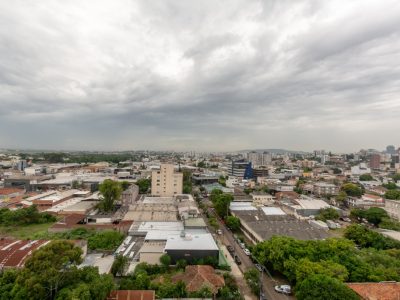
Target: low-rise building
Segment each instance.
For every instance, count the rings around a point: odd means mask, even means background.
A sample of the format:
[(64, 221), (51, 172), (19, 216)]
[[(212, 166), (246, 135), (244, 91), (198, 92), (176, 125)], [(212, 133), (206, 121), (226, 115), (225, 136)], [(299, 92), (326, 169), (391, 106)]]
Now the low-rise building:
[(318, 182), (313, 185), (313, 192), (314, 194), (319, 196), (332, 195), (337, 195), (339, 191), (339, 187), (333, 184), (331, 184), (323, 182)]
[(128, 206), (131, 204), (135, 203), (139, 195), (139, 188), (137, 185), (133, 184), (129, 186), (129, 188), (122, 192), (121, 197), (121, 202), (124, 204), (122, 205)]
[(155, 291), (153, 290), (113, 290), (115, 291), (111, 291), (110, 295), (107, 298), (107, 300), (155, 300)]
[(303, 240), (323, 239), (327, 237), (326, 231), (315, 227), (303, 220), (298, 219), (292, 215), (287, 215), (280, 207), (262, 207), (260, 210), (254, 207), (241, 205), (242, 207), (231, 208), (231, 214), (239, 218), (240, 219), (242, 232), (254, 243), (261, 242), (265, 240), (269, 240), (273, 235), (279, 235), (292, 237)]
[(320, 199), (317, 199), (303, 195), (302, 195), (297, 199), (283, 201), (281, 202), (284, 208), (288, 211), (294, 214), (305, 217), (313, 216), (318, 215), (321, 210), (327, 208), (332, 207), (328, 203)]
[(357, 293), (360, 299), (365, 300), (396, 300), (400, 299), (400, 282), (370, 282), (372, 283), (365, 282), (362, 283), (346, 283), (347, 286)]
[(390, 217), (398, 221), (400, 221), (400, 201), (398, 200), (393, 200), (385, 199), (385, 204), (384, 208)]
[(253, 203), (257, 206), (272, 205), (274, 202), (273, 196), (267, 193), (257, 192), (253, 192), (252, 195)]
[(364, 195), (360, 198), (349, 196), (346, 199), (346, 203), (349, 208), (360, 208), (367, 209), (371, 207), (384, 207), (385, 205), (382, 198), (381, 197), (369, 194), (365, 195)]
[(165, 251), (171, 258), (173, 263), (174, 263), (181, 259), (184, 259), (190, 262), (200, 259), (208, 257), (213, 257), (218, 260), (219, 256), (219, 249), (212, 236), (210, 233), (188, 233), (184, 231), (179, 234), (174, 234), (168, 235), (167, 241), (165, 247)]
[(0, 188), (0, 201), (7, 201), (12, 198), (22, 195), (26, 192), (25, 191), (24, 189), (16, 188)]
[(186, 290), (189, 292), (196, 292), (200, 290), (205, 287), (209, 288), (212, 293), (216, 294), (220, 288), (222, 288), (225, 284), (223, 276), (216, 274), (214, 268), (210, 266), (206, 265), (191, 265), (186, 267), (184, 273), (178, 274), (172, 277), (172, 282), (176, 283), (180, 281), (184, 282), (186, 286)]

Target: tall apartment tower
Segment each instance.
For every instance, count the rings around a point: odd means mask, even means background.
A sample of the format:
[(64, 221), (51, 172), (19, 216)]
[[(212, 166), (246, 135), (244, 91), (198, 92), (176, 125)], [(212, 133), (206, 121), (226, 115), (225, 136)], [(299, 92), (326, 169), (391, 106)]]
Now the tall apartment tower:
[(156, 170), (152, 171), (152, 177), (151, 194), (156, 196), (169, 197), (173, 196), (177, 194), (182, 194), (183, 184), (183, 174), (174, 172), (174, 164), (161, 164), (160, 170)]
[(380, 169), (380, 166), (381, 158), (380, 154), (375, 153), (370, 156), (370, 168), (373, 169)]
[(264, 151), (266, 152), (263, 152), (262, 157), (262, 163), (263, 165), (267, 165), (271, 164), (272, 160), (272, 154), (268, 152)]
[(247, 155), (248, 161), (252, 163), (252, 166), (257, 167), (263, 164), (262, 159), (262, 154), (254, 151), (247, 153)]

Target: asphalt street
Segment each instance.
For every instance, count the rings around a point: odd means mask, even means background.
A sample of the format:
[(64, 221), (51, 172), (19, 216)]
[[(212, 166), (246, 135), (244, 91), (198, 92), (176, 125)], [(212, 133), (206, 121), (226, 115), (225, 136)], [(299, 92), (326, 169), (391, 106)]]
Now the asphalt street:
[[(223, 231), (219, 238), (222, 243), (226, 246), (230, 245), (234, 247), (235, 253), (240, 259), (242, 263), (238, 266), (243, 273), (250, 269), (255, 268), (255, 266), (250, 257), (245, 254), (243, 250), (240, 246), (235, 240), (233, 234), (225, 225), (219, 218), (211, 208), (208, 209), (209, 214), (215, 216), (218, 221), (220, 230)], [(281, 294), (276, 292), (274, 288), (276, 285), (289, 284), (281, 279), (274, 278), (265, 272), (262, 272), (261, 277), (263, 292), (267, 300), (291, 300), (296, 298), (292, 295), (287, 295)], [(209, 231), (214, 231), (211, 227)]]

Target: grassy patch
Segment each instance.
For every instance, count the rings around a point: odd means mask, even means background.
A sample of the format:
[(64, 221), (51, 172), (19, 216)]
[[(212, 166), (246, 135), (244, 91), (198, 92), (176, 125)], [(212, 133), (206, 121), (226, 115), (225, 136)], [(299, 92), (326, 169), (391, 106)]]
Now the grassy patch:
[(19, 239), (34, 239), (35, 237), (36, 236), (41, 235), (45, 235), (47, 232), (48, 228), (52, 226), (55, 223), (45, 223), (43, 224), (35, 224), (23, 226), (0, 226), (0, 236), (5, 237), (11, 237)]
[(332, 229), (328, 231), (328, 232), (331, 237), (342, 238), (344, 237), (344, 233), (346, 228), (344, 227), (343, 227), (336, 229)]

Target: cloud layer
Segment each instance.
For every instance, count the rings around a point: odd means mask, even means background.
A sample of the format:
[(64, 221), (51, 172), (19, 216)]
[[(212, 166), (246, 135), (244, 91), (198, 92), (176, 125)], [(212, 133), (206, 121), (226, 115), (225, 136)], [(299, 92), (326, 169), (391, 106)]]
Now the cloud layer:
[(321, 148), (339, 151), (352, 151), (364, 147), (382, 148), (387, 144), (399, 144), (397, 132), (400, 124), (400, 2), (395, 0), (379, 1), (291, 1), (287, 0), (265, 1), (240, 0), (214, 1), (123, 1), (76, 0), (66, 1), (0, 1), (0, 147), (115, 150), (120, 149), (237, 150), (246, 148), (277, 147), (305, 150)]

